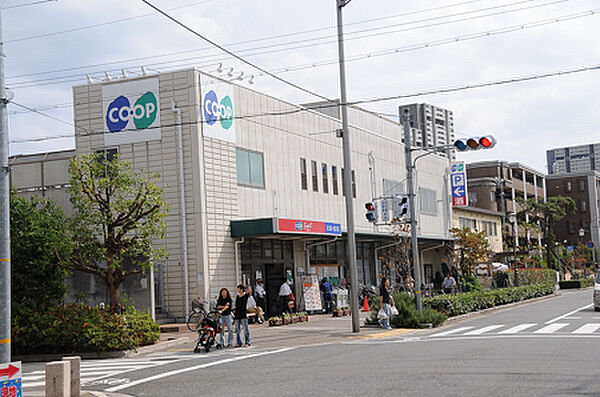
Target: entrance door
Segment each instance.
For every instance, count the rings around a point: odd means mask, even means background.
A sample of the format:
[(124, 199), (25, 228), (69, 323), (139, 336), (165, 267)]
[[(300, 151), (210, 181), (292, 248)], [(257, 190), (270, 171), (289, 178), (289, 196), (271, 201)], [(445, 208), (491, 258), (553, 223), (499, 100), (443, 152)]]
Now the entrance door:
[(265, 271), (264, 278), (267, 295), (267, 312), (268, 316), (274, 316), (278, 314), (279, 308), (277, 299), (278, 297), (279, 289), (284, 280), (284, 268), (283, 264), (266, 264), (264, 267)]

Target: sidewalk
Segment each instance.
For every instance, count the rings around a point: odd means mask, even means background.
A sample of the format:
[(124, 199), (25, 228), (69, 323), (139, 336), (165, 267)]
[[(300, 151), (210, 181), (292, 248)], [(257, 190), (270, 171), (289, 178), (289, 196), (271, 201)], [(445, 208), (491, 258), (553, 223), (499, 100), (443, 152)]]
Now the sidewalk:
[[(391, 337), (401, 334), (407, 334), (419, 331), (411, 329), (397, 329), (390, 331), (378, 328), (364, 326), (364, 321), (371, 313), (360, 312), (360, 333), (353, 333), (351, 316), (341, 317), (334, 317), (330, 314), (311, 315), (308, 322), (272, 327), (266, 322), (262, 324), (250, 324), (252, 346), (263, 348), (281, 348), (355, 339)], [(189, 338), (189, 342), (166, 350), (169, 351), (190, 351), (194, 349), (197, 333), (188, 331), (185, 327), (181, 327), (179, 332), (161, 333), (161, 342), (171, 340), (183, 338)]]

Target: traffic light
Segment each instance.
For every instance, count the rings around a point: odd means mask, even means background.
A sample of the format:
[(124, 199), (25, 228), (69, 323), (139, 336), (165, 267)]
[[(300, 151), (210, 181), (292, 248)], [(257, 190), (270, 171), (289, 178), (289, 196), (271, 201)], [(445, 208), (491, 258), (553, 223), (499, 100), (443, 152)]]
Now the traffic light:
[(368, 202), (364, 204), (367, 211), (366, 215), (366, 219), (370, 222), (373, 223), (377, 222), (377, 218), (376, 207), (374, 203), (372, 202)]
[(409, 216), (409, 200), (408, 196), (407, 196), (401, 195), (403, 196), (396, 196), (394, 199), (395, 208), (394, 209), (394, 214), (396, 218), (400, 219)]
[(454, 146), (457, 150), (461, 152), (470, 150), (489, 149), (493, 148), (496, 144), (496, 139), (490, 135), (480, 137), (474, 137), (466, 139), (459, 139), (454, 142)]

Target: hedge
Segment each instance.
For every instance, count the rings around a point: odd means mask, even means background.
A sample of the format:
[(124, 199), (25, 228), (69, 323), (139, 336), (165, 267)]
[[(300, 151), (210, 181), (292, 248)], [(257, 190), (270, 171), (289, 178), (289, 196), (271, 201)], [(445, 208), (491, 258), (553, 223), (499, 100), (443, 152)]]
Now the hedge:
[(502, 305), (534, 298), (552, 294), (555, 290), (555, 283), (548, 283), (508, 288), (504, 288), (477, 292), (462, 293), (453, 295), (441, 295), (433, 297), (428, 297), (423, 299), (423, 306), (427, 307), (442, 313), (450, 317), (464, 314)]
[[(429, 324), (436, 327), (444, 322), (447, 318), (445, 315), (430, 308), (424, 307), (422, 312), (418, 312), (416, 308), (416, 302), (414, 297), (406, 293), (393, 293), (393, 297), (395, 305), (398, 310), (398, 315), (392, 317), (390, 324), (394, 327), (401, 328), (422, 328)], [(377, 300), (371, 307), (371, 315), (365, 322), (372, 325), (378, 324), (377, 316), (379, 309), (379, 303)]]
[(88, 306), (84, 304), (69, 304), (49, 307), (41, 310), (34, 310), (21, 306), (18, 311), (13, 313), (12, 326), (12, 346), (15, 354), (77, 353), (128, 350), (155, 343), (160, 337), (159, 325), (153, 320), (149, 314), (140, 312), (128, 306), (122, 314), (117, 314), (110, 311)]
[[(519, 285), (521, 286), (537, 284), (543, 284), (556, 283), (556, 271), (551, 269), (539, 268), (531, 268), (527, 269), (519, 269), (518, 273), (519, 281)], [(515, 284), (514, 283), (514, 270), (509, 270), (508, 272), (511, 283)]]

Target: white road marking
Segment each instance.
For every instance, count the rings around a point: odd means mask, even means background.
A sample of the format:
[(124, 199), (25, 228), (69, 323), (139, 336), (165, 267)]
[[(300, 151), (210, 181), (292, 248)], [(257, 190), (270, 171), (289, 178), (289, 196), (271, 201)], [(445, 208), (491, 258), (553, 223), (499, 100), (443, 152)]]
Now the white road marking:
[(521, 324), (507, 329), (502, 331), (498, 332), (498, 334), (515, 334), (519, 332), (537, 325), (537, 323), (528, 323), (524, 324)]
[(566, 317), (568, 317), (573, 314), (584, 309), (588, 308), (593, 306), (593, 304), (589, 304), (582, 307), (565, 314), (564, 314), (546, 322), (545, 324), (551, 324)]
[(573, 332), (575, 334), (591, 334), (593, 333), (600, 328), (600, 324), (596, 323), (590, 323), (582, 326)]
[(555, 323), (546, 326), (534, 332), (536, 334), (549, 334), (553, 333), (562, 328), (570, 324), (566, 323)]
[(167, 372), (149, 377), (136, 380), (130, 383), (109, 388), (104, 391), (108, 392), (114, 392), (137, 385), (183, 373), (211, 367), (241, 360), (253, 358), (266, 355), (281, 353), (295, 349), (293, 346), (289, 348), (286, 348), (243, 356), (226, 359), (176, 370)]
[(478, 329), (464, 333), (463, 335), (467, 336), (472, 335), (480, 335), (487, 332), (500, 328), (504, 326), (505, 325), (501, 324), (499, 325), (492, 325), (488, 326)]
[(446, 331), (445, 331), (431, 335), (429, 336), (432, 337), (436, 337), (449, 335), (457, 333), (468, 330), (473, 328), (472, 326), (468, 326), (466, 327), (462, 327)]
[(579, 320), (583, 318), (584, 317), (575, 317), (569, 316), (571, 317), (564, 317), (564, 319), (569, 320)]

